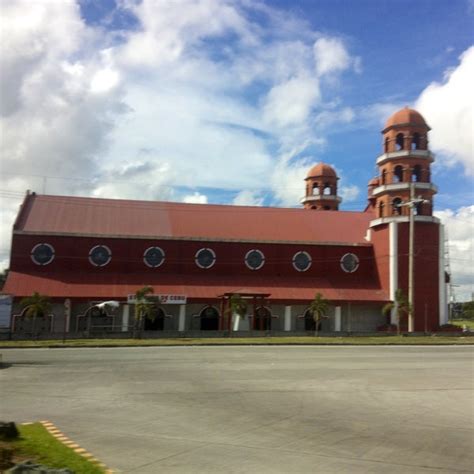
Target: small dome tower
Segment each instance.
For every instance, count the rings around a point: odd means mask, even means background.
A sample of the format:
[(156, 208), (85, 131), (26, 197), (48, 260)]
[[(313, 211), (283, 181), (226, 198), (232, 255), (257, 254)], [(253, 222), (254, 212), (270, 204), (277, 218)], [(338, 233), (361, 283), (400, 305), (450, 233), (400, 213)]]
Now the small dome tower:
[(413, 182), (415, 197), (425, 200), (416, 207), (416, 215), (431, 216), (433, 205), (432, 201), (437, 189), (431, 182), (430, 165), (433, 161), (433, 156), (428, 148), (428, 136), (429, 127), (420, 113), (415, 110), (405, 107), (394, 114), (389, 118), (382, 132), (383, 136), (383, 154), (378, 157), (377, 164), (379, 170), (378, 185), (374, 187), (375, 179), (369, 183), (369, 201), (376, 209), (377, 218), (404, 216), (409, 214), (409, 207), (399, 205), (410, 200), (410, 187)]
[(322, 210), (338, 210), (339, 204), (342, 200), (337, 194), (337, 183), (338, 179), (336, 172), (330, 165), (323, 163), (319, 163), (310, 169), (305, 179), (306, 183), (306, 195), (301, 201), (305, 209)]

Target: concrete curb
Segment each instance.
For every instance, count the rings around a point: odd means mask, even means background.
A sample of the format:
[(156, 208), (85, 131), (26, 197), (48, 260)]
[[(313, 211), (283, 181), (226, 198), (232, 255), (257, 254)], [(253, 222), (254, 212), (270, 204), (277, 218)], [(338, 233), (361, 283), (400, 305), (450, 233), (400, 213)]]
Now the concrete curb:
[[(117, 472), (109, 468), (104, 464), (98, 460), (95, 456), (86, 450), (82, 448), (76, 443), (70, 439), (66, 436), (51, 422), (47, 420), (39, 421), (50, 434), (67, 447), (71, 448), (74, 452), (80, 455), (103, 470), (105, 474), (113, 474)], [(27, 425), (33, 423), (22, 423), (22, 425)]]

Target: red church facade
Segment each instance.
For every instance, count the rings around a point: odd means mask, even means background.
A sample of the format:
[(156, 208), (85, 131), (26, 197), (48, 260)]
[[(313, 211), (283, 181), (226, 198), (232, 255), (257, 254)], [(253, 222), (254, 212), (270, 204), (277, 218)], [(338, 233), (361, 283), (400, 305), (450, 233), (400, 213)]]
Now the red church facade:
[[(14, 296), (14, 313), (19, 315), (18, 300), (35, 292), (50, 296), (54, 302), (52, 332), (79, 332), (92, 329), (84, 326), (86, 310), (97, 303), (113, 299), (121, 304), (112, 316), (97, 313), (95, 325), (126, 333), (133, 324), (134, 303), (128, 297), (144, 286), (151, 286), (161, 297), (154, 322), (147, 323), (145, 329), (170, 333), (208, 332), (228, 329), (231, 323), (240, 331), (305, 332), (315, 326), (307, 307), (318, 291), (331, 303), (328, 318), (322, 322), (322, 332), (373, 332), (390, 321), (382, 314), (382, 307), (394, 298), (397, 288), (408, 291), (409, 271), (409, 202), (415, 192), (417, 200), (414, 212), (414, 331), (434, 330), (446, 321), (442, 226), (432, 214), (432, 200), (437, 188), (430, 182), (430, 167), (433, 157), (428, 148), (427, 133), (429, 129), (421, 115), (410, 109), (403, 109), (390, 118), (384, 130), (383, 154), (377, 159), (380, 174), (369, 183), (369, 203), (363, 212), (338, 211), (341, 198), (337, 195), (337, 175), (331, 167), (322, 163), (312, 167), (307, 176), (302, 209), (190, 204), (102, 199), (28, 194), (20, 209), (13, 230), (10, 270), (4, 291)], [(232, 293), (248, 298), (248, 317), (239, 322), (230, 322), (225, 304)], [(20, 316), (15, 327), (25, 323)]]

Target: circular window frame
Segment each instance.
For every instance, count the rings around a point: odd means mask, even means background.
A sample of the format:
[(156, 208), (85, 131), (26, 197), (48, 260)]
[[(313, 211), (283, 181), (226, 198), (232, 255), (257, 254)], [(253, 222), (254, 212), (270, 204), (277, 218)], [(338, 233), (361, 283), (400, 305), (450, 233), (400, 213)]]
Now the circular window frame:
[[(109, 264), (112, 258), (112, 253), (110, 249), (107, 245), (101, 244), (100, 244), (91, 248), (89, 252), (89, 262), (94, 266), (99, 268), (104, 267)], [(92, 259), (92, 254), (95, 249), (100, 248), (98, 247), (102, 247), (104, 248), (108, 251), (109, 257), (108, 255), (108, 260), (104, 263), (103, 264), (99, 264), (95, 263)]]
[[(148, 266), (150, 268), (157, 268), (161, 266), (162, 266), (166, 259), (166, 255), (162, 248), (157, 246), (151, 246), (146, 249), (143, 254), (143, 260), (146, 266)], [(146, 257), (147, 252), (154, 249), (158, 249), (161, 252), (163, 257), (161, 262), (157, 265), (152, 265), (147, 262)]]
[[(260, 269), (264, 266), (265, 262), (265, 257), (264, 253), (261, 250), (257, 249), (251, 249), (246, 253), (245, 258), (244, 260), (247, 267), (248, 268), (253, 271), (256, 271)], [(259, 253), (262, 258), (262, 262), (261, 263), (258, 267), (253, 267), (249, 265), (248, 259), (249, 255), (253, 252), (255, 252)]]
[[(360, 262), (359, 257), (355, 254), (351, 252), (348, 252), (341, 257), (340, 262), (341, 269), (346, 273), (355, 273), (358, 269), (360, 265)], [(353, 270), (348, 270), (344, 267), (343, 260), (348, 256), (353, 256), (356, 260), (357, 264)]]
[[(33, 262), (34, 263), (39, 266), (45, 266), (49, 264), (54, 260), (55, 256), (55, 251), (54, 247), (50, 244), (43, 242), (44, 243), (39, 243), (35, 245), (32, 249), (30, 253), (30, 256)], [(37, 248), (44, 245), (48, 247), (51, 250), (52, 254), (51, 258), (46, 262), (43, 263), (36, 260), (34, 256), (34, 253)]]
[[(310, 254), (308, 252), (304, 251), (299, 251), (295, 253), (292, 259), (292, 263), (295, 270), (299, 272), (304, 272), (310, 269), (312, 265), (312, 258)], [(299, 254), (303, 254), (307, 256), (309, 260), (309, 262), (306, 268), (302, 269), (298, 268), (296, 265), (295, 259)]]
[[(207, 248), (202, 248), (197, 251), (195, 255), (195, 263), (198, 267), (202, 269), (206, 269), (206, 270), (211, 268), (215, 265), (216, 261), (216, 254), (214, 250), (210, 248), (206, 247)], [(212, 253), (213, 259), (212, 263), (208, 266), (204, 266), (199, 263), (198, 258), (199, 254), (204, 251), (208, 251)]]

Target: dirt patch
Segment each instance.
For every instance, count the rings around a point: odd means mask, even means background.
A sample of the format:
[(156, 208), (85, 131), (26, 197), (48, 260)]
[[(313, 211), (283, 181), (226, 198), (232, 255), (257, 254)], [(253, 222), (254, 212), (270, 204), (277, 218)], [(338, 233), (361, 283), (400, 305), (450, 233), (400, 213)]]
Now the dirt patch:
[(20, 451), (16, 445), (12, 442), (0, 440), (0, 472), (4, 472), (5, 470), (10, 468), (19, 463), (29, 460), (36, 461), (32, 456), (28, 456), (22, 455)]

